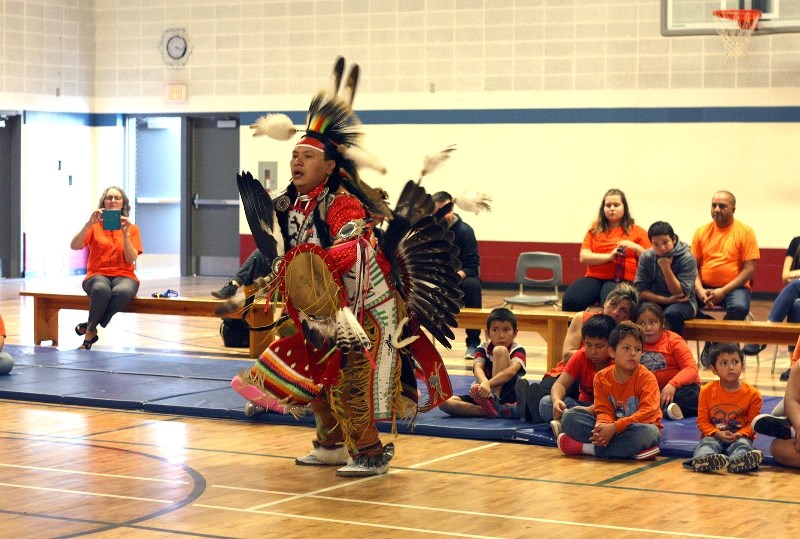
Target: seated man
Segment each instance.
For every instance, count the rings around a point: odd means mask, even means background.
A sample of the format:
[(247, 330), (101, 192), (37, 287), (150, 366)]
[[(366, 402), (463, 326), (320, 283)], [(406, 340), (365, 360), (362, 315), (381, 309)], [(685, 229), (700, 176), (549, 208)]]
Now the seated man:
[[(459, 215), (451, 211), (443, 217), (448, 223), (450, 230), (455, 234), (454, 243), (459, 249), (459, 258), (462, 268), (457, 272), (461, 278), (461, 288), (464, 293), (463, 301), (466, 308), (482, 308), (482, 294), (479, 270), (480, 260), (477, 241), (473, 229), (461, 219)], [(466, 329), (466, 346), (465, 359), (475, 359), (474, 355), (480, 343), (480, 329)], [(436, 211), (454, 200), (449, 193), (442, 191), (432, 195)]]
[[(751, 293), (750, 288), (755, 269), (755, 264), (760, 256), (755, 234), (751, 228), (734, 219), (736, 203), (734, 195), (727, 191), (719, 191), (713, 195), (711, 207), (712, 222), (698, 228), (693, 237), (691, 251), (697, 261), (698, 272), (694, 287), (700, 309), (709, 309), (720, 305), (725, 311), (724, 320), (745, 320), (750, 310)], [(701, 353), (701, 363), (708, 368), (708, 342)], [(698, 317), (709, 317), (698, 312)]]
[(234, 296), (240, 286), (253, 284), (255, 279), (266, 275), (270, 272), (270, 264), (259, 250), (255, 249), (240, 267), (237, 273), (221, 289), (211, 292), (212, 296), (221, 299), (226, 299)]

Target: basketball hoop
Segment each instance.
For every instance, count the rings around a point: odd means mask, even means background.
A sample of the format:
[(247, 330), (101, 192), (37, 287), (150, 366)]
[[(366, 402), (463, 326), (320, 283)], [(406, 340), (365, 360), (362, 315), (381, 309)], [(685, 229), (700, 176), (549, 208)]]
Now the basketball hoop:
[(717, 10), (713, 12), (717, 25), (717, 31), (723, 39), (726, 54), (730, 57), (742, 57), (747, 55), (748, 47), (750, 39), (753, 33), (757, 28), (762, 12), (758, 10), (735, 9), (733, 10)]

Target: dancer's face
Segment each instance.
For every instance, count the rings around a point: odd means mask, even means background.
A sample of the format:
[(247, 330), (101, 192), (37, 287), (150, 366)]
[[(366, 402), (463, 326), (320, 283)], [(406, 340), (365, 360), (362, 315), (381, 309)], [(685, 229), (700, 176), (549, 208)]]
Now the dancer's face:
[(306, 194), (325, 181), (334, 169), (335, 165), (335, 160), (325, 160), (323, 152), (319, 150), (305, 146), (298, 146), (293, 149), (290, 165), (292, 176), (292, 182), (300, 194)]

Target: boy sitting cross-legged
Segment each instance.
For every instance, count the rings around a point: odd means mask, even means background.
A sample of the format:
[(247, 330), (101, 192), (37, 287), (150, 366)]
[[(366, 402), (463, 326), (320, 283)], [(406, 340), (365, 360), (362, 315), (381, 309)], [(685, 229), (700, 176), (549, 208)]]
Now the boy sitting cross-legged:
[[(608, 339), (617, 323), (611, 316), (600, 314), (587, 319), (581, 329), (584, 345), (572, 355), (566, 364), (563, 371), (553, 385), (549, 396), (545, 396), (539, 403), (539, 413), (544, 421), (549, 421), (553, 432), (556, 437), (561, 433), (561, 419), (566, 409), (578, 406), (590, 406), (594, 400), (594, 389), (593, 382), (596, 373), (611, 364)], [(568, 391), (577, 380), (579, 392), (577, 400), (567, 395)]]
[(516, 381), (525, 374), (526, 356), (525, 350), (515, 342), (517, 331), (517, 320), (513, 312), (505, 308), (498, 308), (491, 311), (487, 319), (486, 326), (488, 342), (480, 345), (474, 354), (473, 373), (475, 378), (468, 395), (453, 396), (439, 406), (442, 411), (453, 416), (464, 417), (518, 417), (517, 413), (515, 386)]
[(750, 423), (760, 412), (763, 401), (759, 391), (740, 379), (744, 366), (744, 356), (738, 344), (727, 342), (722, 342), (711, 348), (709, 355), (710, 369), (720, 380), (710, 382), (702, 387), (699, 396), (697, 424), (703, 437), (694, 451), (693, 457), (683, 462), (684, 466), (697, 471), (713, 471), (727, 467), (730, 472), (743, 472), (757, 470), (763, 458), (762, 452), (753, 448), (752, 443), (756, 435)]
[(562, 417), (563, 432), (557, 438), (558, 447), (565, 455), (594, 455), (605, 458), (633, 458), (639, 460), (654, 458), (659, 452), (658, 442), (660, 435), (662, 413), (660, 408), (658, 383), (654, 375), (640, 364), (644, 335), (642, 328), (631, 322), (623, 321), (613, 330), (609, 338), (609, 352), (615, 363), (597, 373), (594, 380), (594, 404), (589, 407), (576, 407), (566, 410)]

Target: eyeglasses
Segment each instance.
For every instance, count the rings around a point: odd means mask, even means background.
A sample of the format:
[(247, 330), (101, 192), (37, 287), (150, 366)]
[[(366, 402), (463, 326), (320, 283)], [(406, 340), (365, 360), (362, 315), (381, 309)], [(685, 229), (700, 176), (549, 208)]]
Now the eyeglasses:
[(105, 197), (106, 202), (107, 201), (120, 201), (124, 198), (122, 196), (118, 195), (109, 195)]

